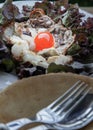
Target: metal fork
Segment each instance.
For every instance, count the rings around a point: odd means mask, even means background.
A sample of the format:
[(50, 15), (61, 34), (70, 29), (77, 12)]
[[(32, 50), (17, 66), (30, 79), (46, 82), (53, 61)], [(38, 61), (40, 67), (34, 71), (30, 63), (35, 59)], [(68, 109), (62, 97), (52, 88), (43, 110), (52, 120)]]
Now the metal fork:
[[(49, 129), (54, 130), (54, 129), (59, 130), (78, 130), (86, 126), (90, 123), (93, 122), (93, 102), (90, 103), (90, 104), (84, 113), (83, 113), (76, 118), (70, 121), (68, 121), (64, 123), (65, 122), (56, 123), (52, 125), (49, 125), (47, 124), (43, 126), (43, 130), (51, 130)], [(32, 129), (34, 130), (34, 128)], [(42, 126), (41, 127), (42, 129)]]
[(56, 123), (52, 125), (44, 124), (46, 125), (40, 125), (36, 127), (29, 129), (30, 130), (55, 130), (53, 129), (60, 130), (78, 130), (84, 127), (90, 123), (93, 122), (93, 100), (88, 106), (85, 111), (86, 112), (84, 112), (76, 118), (72, 119), (70, 120), (72, 121), (68, 121), (64, 123), (65, 122)]
[(16, 120), (13, 121), (6, 124), (6, 125), (9, 129), (10, 130), (17, 130), (22, 127), (28, 124), (34, 123), (35, 122), (39, 122), (48, 124), (52, 124), (57, 123), (61, 121), (73, 111), (71, 110), (74, 110), (77, 105), (83, 100), (90, 90), (90, 89), (86, 83), (81, 81), (77, 81), (71, 88), (60, 97), (57, 99), (55, 101), (45, 108), (44, 108), (37, 113), (35, 118), (23, 118)]

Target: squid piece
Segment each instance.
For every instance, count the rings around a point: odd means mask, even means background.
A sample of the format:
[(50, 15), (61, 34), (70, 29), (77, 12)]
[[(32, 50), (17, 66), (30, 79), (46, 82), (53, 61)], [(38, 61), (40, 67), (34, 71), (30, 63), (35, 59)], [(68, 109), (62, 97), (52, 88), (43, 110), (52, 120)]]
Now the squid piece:
[(50, 64), (51, 63), (55, 63), (59, 65), (63, 65), (70, 64), (73, 60), (71, 56), (60, 55), (58, 56), (53, 56), (48, 58), (47, 62)]
[(25, 52), (23, 56), (23, 60), (24, 62), (28, 62), (28, 61), (32, 64), (36, 66), (43, 66), (41, 67), (47, 68), (49, 64), (47, 62), (45, 58), (39, 55), (37, 55), (31, 51), (25, 51)]

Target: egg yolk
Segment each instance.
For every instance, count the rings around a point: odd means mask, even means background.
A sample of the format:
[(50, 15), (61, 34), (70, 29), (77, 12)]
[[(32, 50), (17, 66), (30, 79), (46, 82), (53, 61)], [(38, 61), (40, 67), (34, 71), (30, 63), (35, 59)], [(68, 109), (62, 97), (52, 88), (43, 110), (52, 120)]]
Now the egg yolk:
[(35, 51), (39, 51), (43, 49), (50, 48), (53, 46), (54, 46), (54, 39), (51, 33), (49, 32), (42, 32), (38, 33), (39, 34), (35, 37), (34, 41), (36, 48), (35, 46)]

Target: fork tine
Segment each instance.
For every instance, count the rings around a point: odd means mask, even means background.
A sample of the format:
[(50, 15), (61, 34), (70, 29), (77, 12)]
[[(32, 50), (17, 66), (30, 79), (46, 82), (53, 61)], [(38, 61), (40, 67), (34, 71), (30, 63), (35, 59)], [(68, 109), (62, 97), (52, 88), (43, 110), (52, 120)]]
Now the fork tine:
[(70, 103), (69, 101), (65, 107), (58, 110), (59, 111), (55, 113), (58, 114), (62, 114), (62, 113), (65, 109), (65, 113), (64, 116), (65, 116), (69, 115), (72, 111), (74, 108), (75, 110), (75, 108), (86, 96), (89, 92), (91, 88), (86, 88), (87, 86), (86, 84), (86, 87), (80, 91), (79, 90), (78, 94), (74, 97), (72, 99)]
[(79, 81), (78, 81), (67, 91), (61, 96), (58, 98), (47, 107), (47, 108), (51, 108), (55, 106), (58, 102), (66, 97), (67, 97), (67, 95), (71, 92), (72, 92), (73, 89), (81, 83), (80, 79)]
[(72, 92), (70, 94), (65, 100), (66, 101), (62, 101), (57, 105), (55, 105), (57, 106), (52, 109), (54, 111), (58, 111), (59, 108), (62, 107), (61, 110), (61, 111), (66, 110), (67, 107), (71, 104), (82, 94), (85, 89), (86, 91), (86, 89), (88, 85), (86, 84), (87, 85), (83, 84), (80, 84), (79, 87), (78, 87)]
[(72, 106), (73, 107), (70, 107), (66, 114), (66, 116), (70, 114), (72, 111), (73, 110), (74, 110), (77, 105), (84, 99), (91, 89), (92, 88), (89, 88), (85, 90), (83, 94), (84, 95), (80, 97)]
[[(60, 103), (58, 103), (54, 108), (52, 108), (53, 111), (57, 111), (61, 106), (63, 110), (70, 104), (72, 103), (72, 99), (74, 97), (74, 101), (78, 96), (87, 86), (86, 87), (84, 82), (81, 82), (81, 84), (79, 86), (76, 86), (76, 88), (63, 101), (61, 100)], [(83, 88), (82, 87), (83, 87)], [(82, 88), (82, 89), (81, 88)]]

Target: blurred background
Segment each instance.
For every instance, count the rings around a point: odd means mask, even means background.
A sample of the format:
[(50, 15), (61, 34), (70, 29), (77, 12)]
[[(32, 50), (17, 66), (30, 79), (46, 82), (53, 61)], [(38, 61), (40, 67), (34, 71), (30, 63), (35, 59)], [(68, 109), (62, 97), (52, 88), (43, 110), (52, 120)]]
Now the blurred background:
[(84, 7), (89, 6), (93, 6), (93, 0), (69, 0), (69, 4), (70, 3), (74, 4), (72, 3), (78, 3), (79, 5), (80, 6), (84, 6), (82, 7), (86, 6)]
[[(88, 12), (93, 14), (93, 0), (68, 0), (69, 2), (69, 3), (73, 4), (78, 3), (79, 7), (82, 9), (87, 11)], [(0, 0), (0, 3), (4, 2), (6, 0)], [(15, 1), (23, 1), (21, 0), (12, 0)], [(53, 0), (47, 0), (50, 1), (55, 1)], [(28, 0), (23, 0), (26, 1)], [(32, 1), (34, 0), (29, 0)], [(40, 0), (37, 0), (38, 1)], [(35, 1), (36, 1), (36, 0), (35, 0)]]
[[(82, 7), (87, 6), (93, 6), (93, 0), (69, 0), (69, 4), (70, 3), (74, 4), (72, 3), (78, 3), (80, 7), (81, 6), (84, 6)], [(4, 2), (6, 0), (0, 0), (0, 3)], [(18, 0), (12, 0), (15, 1), (20, 1)], [(53, 1), (54, 0), (52, 0), (52, 1)]]

